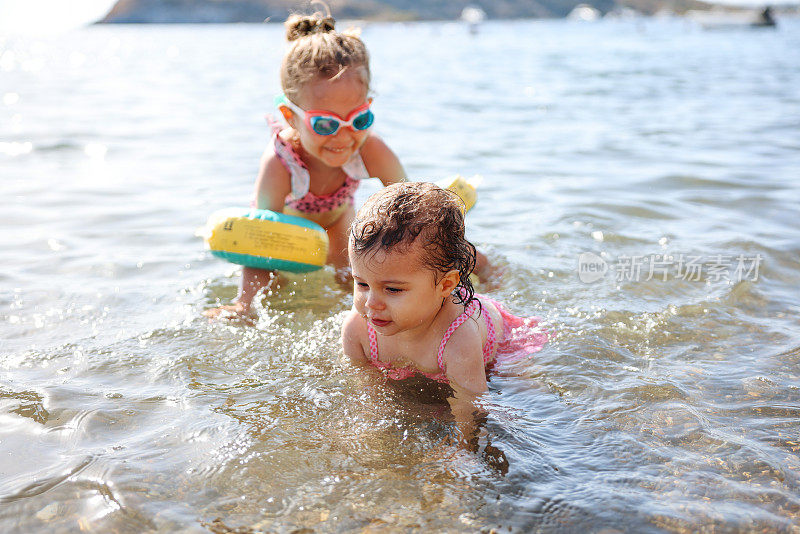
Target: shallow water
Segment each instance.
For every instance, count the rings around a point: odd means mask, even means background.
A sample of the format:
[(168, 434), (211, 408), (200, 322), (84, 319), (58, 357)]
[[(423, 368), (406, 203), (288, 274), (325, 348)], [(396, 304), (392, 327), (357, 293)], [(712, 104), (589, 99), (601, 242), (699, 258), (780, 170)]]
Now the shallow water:
[[(490, 444), (473, 453), (452, 446), (453, 422), (440, 400), (386, 384), (380, 377), (342, 362), (337, 331), (351, 300), (326, 271), (293, 277), (288, 289), (264, 298), (256, 326), (206, 322), (201, 311), (236, 295), (237, 268), (212, 258), (193, 234), (211, 211), (247, 203), (268, 131), (263, 120), (276, 87), (283, 35), (279, 25), (92, 27), (51, 38), (0, 37), (0, 250), (0, 530), (30, 532), (112, 532), (354, 530), (669, 532), (798, 531), (800, 523), (800, 320), (800, 201), (800, 22), (783, 19), (777, 31), (702, 32), (678, 20), (587, 23), (556, 21), (490, 22), (474, 37), (456, 24), (367, 25), (362, 33), (372, 53), (377, 130), (398, 153), (412, 177), (440, 178), (455, 173), (484, 175), (478, 204), (468, 217), (469, 237), (507, 270), (501, 286), (489, 292), (519, 314), (541, 316), (557, 336), (541, 353), (496, 373), (482, 401)], [(370, 182), (359, 189), (359, 202), (378, 187)], [(497, 467), (499, 450), (509, 466)]]

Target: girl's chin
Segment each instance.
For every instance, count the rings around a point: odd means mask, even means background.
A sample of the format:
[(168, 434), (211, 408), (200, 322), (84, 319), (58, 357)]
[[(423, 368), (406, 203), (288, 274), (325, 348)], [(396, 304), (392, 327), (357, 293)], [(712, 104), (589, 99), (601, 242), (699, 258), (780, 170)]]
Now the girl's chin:
[(340, 167), (349, 161), (353, 154), (352, 150), (335, 151), (327, 149), (322, 149), (320, 154), (322, 161), (332, 167)]

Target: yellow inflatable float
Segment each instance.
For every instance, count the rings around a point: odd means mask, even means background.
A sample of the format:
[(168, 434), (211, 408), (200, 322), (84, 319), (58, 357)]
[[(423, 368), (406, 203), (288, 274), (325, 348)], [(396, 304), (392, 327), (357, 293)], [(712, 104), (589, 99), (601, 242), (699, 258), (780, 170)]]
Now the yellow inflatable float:
[(469, 211), (475, 204), (477, 200), (477, 188), (482, 181), (482, 176), (476, 175), (469, 179), (458, 175), (434, 182), (441, 187), (450, 190), (460, 197), (464, 203), (465, 207), (465, 212)]
[[(203, 237), (212, 255), (239, 265), (268, 270), (280, 270), (294, 272), (307, 272), (317, 270), (325, 264), (328, 253), (328, 235), (321, 226), (304, 218), (266, 210), (238, 208), (228, 208), (213, 213), (209, 218), (206, 226), (197, 232)], [(476, 189), (481, 177), (468, 180), (459, 176), (435, 182), (441, 187), (454, 191), (464, 202), (466, 212), (476, 203)]]

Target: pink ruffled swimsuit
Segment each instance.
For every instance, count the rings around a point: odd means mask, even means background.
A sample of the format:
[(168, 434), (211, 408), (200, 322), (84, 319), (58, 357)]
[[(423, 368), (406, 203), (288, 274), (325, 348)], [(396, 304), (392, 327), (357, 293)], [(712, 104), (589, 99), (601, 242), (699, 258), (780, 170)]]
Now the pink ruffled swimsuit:
[[(502, 342), (498, 343), (494, 324), (488, 313), (482, 313), (487, 327), (487, 340), (483, 347), (483, 356), (484, 364), (487, 368), (492, 362), (508, 362), (517, 360), (540, 350), (548, 339), (547, 334), (537, 330), (539, 318), (521, 318), (510, 313), (498, 302), (484, 295), (475, 295), (483, 300), (495, 306), (502, 318), (504, 334)], [(443, 358), (446, 343), (458, 327), (471, 317), (480, 306), (476, 297), (448, 327), (439, 346), (437, 354), (437, 361), (440, 371), (436, 373), (427, 373), (411, 367), (394, 367), (380, 360), (378, 356), (377, 334), (371, 324), (367, 322), (370, 351), (369, 361), (384, 372), (387, 377), (394, 380), (402, 380), (417, 375), (422, 375), (437, 381), (447, 383)]]
[(344, 184), (330, 195), (318, 196), (310, 191), (310, 177), (307, 167), (290, 144), (281, 138), (279, 134), (285, 127), (268, 117), (268, 121), (273, 131), (273, 141), (275, 152), (281, 162), (290, 174), (292, 193), (286, 197), (285, 205), (301, 213), (325, 213), (338, 208), (344, 204), (352, 205), (354, 201), (354, 195), (359, 184), (358, 180), (370, 178), (359, 152), (355, 153), (352, 157), (342, 168), (346, 175)]

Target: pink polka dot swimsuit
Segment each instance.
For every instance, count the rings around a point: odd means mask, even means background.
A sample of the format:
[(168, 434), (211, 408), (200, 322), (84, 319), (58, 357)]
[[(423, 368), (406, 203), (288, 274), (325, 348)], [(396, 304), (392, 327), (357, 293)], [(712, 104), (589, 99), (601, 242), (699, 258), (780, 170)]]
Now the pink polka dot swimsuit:
[[(446, 343), (458, 327), (471, 317), (474, 312), (480, 307), (479, 303), (476, 298), (466, 308), (464, 312), (454, 319), (445, 332), (437, 353), (437, 360), (440, 372), (436, 373), (427, 373), (408, 367), (396, 368), (378, 359), (377, 334), (371, 324), (367, 322), (370, 350), (370, 359), (371, 363), (385, 372), (388, 377), (394, 380), (400, 380), (408, 378), (417, 374), (421, 374), (435, 380), (442, 382), (449, 382), (443, 370), (444, 366), (443, 356)], [(483, 313), (487, 328), (487, 340), (483, 348), (484, 364), (488, 364), (491, 360), (495, 347), (495, 332), (494, 325), (487, 313)]]
[[(480, 295), (481, 300), (490, 305), (494, 305), (500, 314), (503, 322), (503, 340), (498, 342), (495, 327), (488, 313), (481, 311), (487, 328), (487, 338), (483, 348), (484, 365), (489, 366), (493, 361), (504, 362), (513, 361), (541, 350), (548, 337), (545, 333), (537, 330), (538, 318), (521, 318), (507, 312), (500, 303), (484, 295)], [(447, 328), (437, 351), (437, 361), (440, 371), (436, 373), (427, 373), (410, 366), (404, 367), (395, 367), (379, 359), (377, 333), (369, 322), (367, 322), (369, 342), (369, 362), (382, 370), (390, 380), (403, 380), (419, 374), (440, 382), (448, 383), (443, 356), (447, 342), (455, 331), (481, 307), (477, 299), (472, 301), (458, 317)]]
[(279, 134), (283, 129), (282, 125), (268, 118), (273, 131), (273, 141), (275, 152), (278, 158), (290, 174), (292, 191), (286, 198), (285, 205), (301, 213), (325, 213), (336, 209), (345, 204), (350, 205), (354, 204), (354, 195), (361, 179), (368, 178), (369, 174), (358, 151), (342, 168), (346, 175), (344, 183), (335, 191), (329, 195), (318, 196), (310, 191), (310, 177), (307, 166), (289, 143), (281, 138)]

